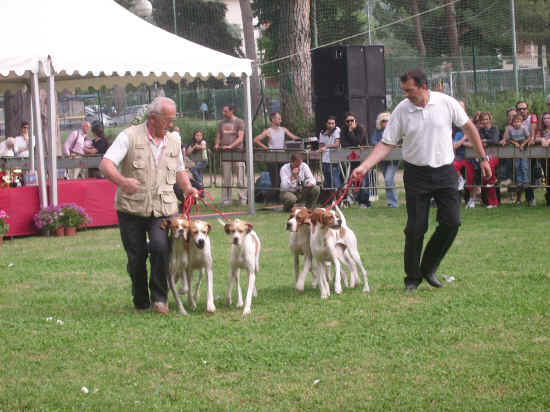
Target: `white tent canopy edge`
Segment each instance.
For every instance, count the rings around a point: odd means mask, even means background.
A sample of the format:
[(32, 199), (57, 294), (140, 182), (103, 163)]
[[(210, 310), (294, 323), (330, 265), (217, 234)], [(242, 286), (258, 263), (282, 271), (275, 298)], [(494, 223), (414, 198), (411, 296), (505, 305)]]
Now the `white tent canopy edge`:
[[(30, 85), (32, 93), (33, 131), (38, 143), (38, 172), (41, 207), (47, 206), (44, 160), (44, 151), (40, 118), (39, 80), (47, 80), (50, 105), (48, 112), (50, 142), (48, 147), (55, 148), (55, 122), (56, 116), (55, 89), (111, 85), (117, 80), (128, 83), (151, 84), (155, 81), (178, 80), (185, 77), (214, 75), (218, 77), (231, 75), (244, 76), (246, 88), (247, 141), (249, 213), (254, 213), (254, 192), (250, 90), (251, 61), (227, 55), (183, 39), (157, 27), (134, 15), (112, 0), (96, 0), (92, 2), (85, 0), (3, 0), (0, 4), (0, 14), (4, 16), (4, 23), (0, 28), (0, 36), (5, 39), (18, 35), (17, 41), (5, 42), (0, 53), (0, 91), (22, 84)], [(51, 149), (48, 163), (50, 187), (50, 204), (57, 205), (57, 168), (56, 153)], [(101, 22), (101, 30), (91, 31), (86, 29), (83, 21)], [(21, 16), (25, 16), (24, 27), (21, 26)]]

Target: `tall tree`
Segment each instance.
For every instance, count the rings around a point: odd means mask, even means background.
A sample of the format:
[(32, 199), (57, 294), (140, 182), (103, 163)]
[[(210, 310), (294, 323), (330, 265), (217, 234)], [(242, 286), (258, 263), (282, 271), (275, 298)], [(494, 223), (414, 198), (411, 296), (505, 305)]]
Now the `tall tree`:
[(456, 17), (456, 11), (454, 3), (450, 2), (447, 3), (447, 0), (441, 0), (446, 3), (445, 12), (447, 20), (447, 27), (449, 44), (450, 54), (454, 58), (458, 65), (460, 74), (459, 79), (459, 87), (460, 95), (464, 97), (465, 89), (464, 66), (464, 62), (461, 55), (459, 48), (459, 44), (458, 31)]
[(240, 5), (243, 28), (245, 48), (246, 57), (252, 60), (251, 92), (251, 98), (252, 108), (254, 111), (258, 107), (260, 100), (260, 87), (258, 69), (258, 65), (256, 49), (256, 44), (254, 36), (253, 17), (250, 0), (239, 0)]
[(546, 52), (547, 64), (550, 68), (550, 8), (545, 0), (519, 0), (516, 5), (516, 25), (518, 41), (521, 43), (532, 42), (537, 45), (538, 51), (539, 66), (543, 65), (543, 46), (546, 46)]
[(289, 0), (281, 2), (281, 7), (279, 41), (279, 50), (282, 60), (280, 66), (280, 87), (282, 114), (287, 123), (300, 133), (304, 133), (308, 127), (308, 123), (312, 118), (311, 75), (310, 34), (310, 0)]
[(416, 45), (418, 52), (418, 54), (421, 60), (421, 66), (425, 65), (424, 64), (424, 58), (426, 55), (426, 49), (424, 41), (422, 32), (421, 19), (419, 13), (418, 0), (412, 0), (410, 5), (411, 9), (411, 14), (416, 17), (413, 17), (415, 29)]
[[(205, 46), (234, 56), (243, 57), (241, 46), (241, 41), (239, 33), (225, 21), (225, 17), (227, 10), (226, 4), (213, 1), (193, 0), (177, 0), (175, 4), (176, 8), (176, 18), (177, 34), (182, 37), (194, 42)], [(172, 0), (155, 0), (153, 13), (155, 22), (158, 26), (170, 32), (174, 32), (174, 16), (172, 4)]]

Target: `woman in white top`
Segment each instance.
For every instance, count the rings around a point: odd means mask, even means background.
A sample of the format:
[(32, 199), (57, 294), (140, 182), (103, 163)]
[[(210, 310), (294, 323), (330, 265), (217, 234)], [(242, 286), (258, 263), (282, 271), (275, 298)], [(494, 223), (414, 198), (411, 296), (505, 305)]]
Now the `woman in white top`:
[[(284, 150), (285, 148), (284, 144), (286, 135), (293, 140), (299, 140), (300, 138), (292, 133), (285, 127), (281, 126), (282, 120), (281, 114), (279, 112), (275, 112), (270, 115), (271, 127), (265, 130), (254, 139), (254, 144), (266, 150)], [(277, 189), (280, 187), (280, 178), (279, 171), (283, 163), (275, 163), (268, 163), (267, 167), (270, 177), (272, 188)], [(267, 196), (267, 200), (274, 201), (278, 198), (278, 194), (277, 190), (272, 190), (270, 194)], [(267, 146), (262, 142), (267, 136)]]

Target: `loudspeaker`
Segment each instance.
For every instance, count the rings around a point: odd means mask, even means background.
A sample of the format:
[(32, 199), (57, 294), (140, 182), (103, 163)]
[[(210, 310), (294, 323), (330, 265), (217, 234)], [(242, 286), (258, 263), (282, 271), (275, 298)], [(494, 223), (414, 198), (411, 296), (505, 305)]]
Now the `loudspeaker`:
[(319, 130), (325, 127), (326, 118), (330, 115), (336, 115), (338, 124), (342, 125), (345, 113), (349, 111), (354, 113), (362, 125), (366, 127), (369, 133), (375, 126), (376, 116), (382, 111), (386, 111), (385, 100), (385, 79), (384, 50), (383, 46), (359, 46), (351, 45), (322, 48), (315, 50), (312, 55), (313, 81), (313, 101), (316, 118), (316, 123)]

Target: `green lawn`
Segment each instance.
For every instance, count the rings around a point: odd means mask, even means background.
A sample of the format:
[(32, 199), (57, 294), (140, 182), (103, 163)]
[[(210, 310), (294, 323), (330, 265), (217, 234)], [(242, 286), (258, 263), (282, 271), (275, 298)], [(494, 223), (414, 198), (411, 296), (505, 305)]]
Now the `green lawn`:
[[(283, 212), (261, 212), (249, 218), (263, 243), (257, 286), (259, 296), (253, 300), (251, 316), (243, 318), (240, 309), (226, 306), (223, 299), (228, 274), (229, 242), (218, 223), (212, 220), (216, 314), (206, 314), (204, 284), (198, 309), (187, 318), (176, 313), (172, 297), (169, 316), (133, 312), (129, 278), (125, 271), (125, 257), (116, 228), (83, 231), (75, 238), (21, 238), (5, 241), (0, 250), (0, 335), (3, 348), (0, 355), (0, 410), (118, 410), (344, 411), (377, 410), (541, 411), (550, 409), (550, 270), (549, 257), (550, 209), (543, 206), (532, 208), (505, 205), (493, 210), (478, 208), (463, 212), (463, 226), (439, 273), (457, 278), (437, 291), (423, 283), (416, 293), (404, 293), (402, 272), (405, 208), (387, 209), (381, 200), (371, 209), (345, 209), (348, 222), (358, 236), (362, 257), (369, 274), (371, 294), (363, 294), (359, 288), (321, 302), (318, 290), (311, 289), (309, 276), (305, 293), (299, 295), (293, 288), (293, 270)], [(80, 391), (83, 385), (89, 389), (88, 395)]]

